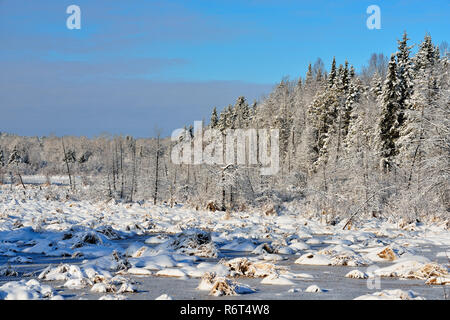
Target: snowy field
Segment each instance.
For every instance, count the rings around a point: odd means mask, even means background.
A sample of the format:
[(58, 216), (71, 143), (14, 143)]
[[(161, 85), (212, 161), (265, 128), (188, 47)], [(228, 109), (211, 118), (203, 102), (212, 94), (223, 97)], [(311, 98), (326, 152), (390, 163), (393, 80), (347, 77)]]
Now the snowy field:
[(449, 259), (450, 255), (450, 232), (446, 223), (400, 225), (396, 222), (375, 219), (353, 224), (350, 230), (342, 230), (345, 221), (335, 226), (325, 225), (318, 221), (305, 218), (301, 212), (287, 211), (277, 216), (266, 216), (258, 212), (240, 212), (227, 215), (223, 212), (196, 211), (178, 206), (174, 208), (146, 203), (124, 204), (113, 201), (97, 203), (49, 198), (48, 191), (64, 194), (67, 187), (54, 185), (40, 186), (27, 185), (26, 191), (20, 186), (0, 185), (0, 299), (440, 299), (444, 299), (450, 295)]

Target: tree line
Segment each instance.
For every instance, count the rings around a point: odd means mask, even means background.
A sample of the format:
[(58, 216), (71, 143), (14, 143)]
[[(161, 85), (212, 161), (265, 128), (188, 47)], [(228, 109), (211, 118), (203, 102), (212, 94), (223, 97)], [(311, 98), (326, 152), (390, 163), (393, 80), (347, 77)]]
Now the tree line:
[[(128, 136), (101, 136), (89, 139), (84, 137), (22, 137), (3, 133), (0, 137), (0, 183), (5, 177), (29, 174), (42, 174), (48, 176), (59, 174), (82, 177), (82, 185), (75, 185), (76, 179), (71, 179), (70, 186), (72, 194), (81, 194), (83, 188), (89, 187), (89, 196), (127, 201), (150, 200), (154, 203), (187, 203), (197, 208), (231, 211), (265, 207), (269, 204), (278, 210), (292, 205), (301, 213), (323, 216), (328, 223), (336, 223), (356, 210), (362, 216), (389, 217), (401, 217), (409, 222), (448, 216), (450, 209), (449, 178), (450, 140), (449, 56), (446, 45), (440, 48), (432, 43), (431, 35), (426, 35), (413, 56), (406, 31), (398, 42), (397, 51), (388, 58), (375, 53), (358, 75), (347, 60), (340, 64), (333, 58), (330, 71), (326, 71), (321, 60), (309, 65), (306, 75), (294, 80), (282, 79), (269, 95), (251, 104), (243, 97), (219, 111), (214, 107), (209, 123), (204, 127), (218, 129), (222, 132), (228, 129), (267, 128), (279, 130), (280, 171), (274, 176), (261, 176), (256, 166), (244, 165), (222, 166), (183, 164), (173, 164), (170, 160), (170, 152), (174, 142), (157, 134), (154, 138), (138, 139)], [(192, 138), (196, 135), (191, 126), (186, 128)]]

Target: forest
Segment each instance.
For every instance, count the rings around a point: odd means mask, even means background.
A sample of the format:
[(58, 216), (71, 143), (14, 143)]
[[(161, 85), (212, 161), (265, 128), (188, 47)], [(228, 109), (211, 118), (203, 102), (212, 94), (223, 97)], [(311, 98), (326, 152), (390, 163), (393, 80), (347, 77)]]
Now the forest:
[[(22, 184), (22, 177), (28, 175), (41, 175), (48, 178), (55, 175), (68, 175), (67, 198), (162, 203), (173, 206), (179, 202), (200, 210), (225, 211), (229, 212), (262, 210), (265, 214), (277, 214), (286, 209), (293, 209), (307, 217), (319, 217), (329, 224), (334, 225), (354, 215), (361, 219), (365, 217), (392, 218), (406, 223), (437, 220), (448, 217), (450, 210), (449, 166), (450, 152), (450, 107), (449, 82), (450, 62), (447, 47), (434, 45), (428, 33), (420, 44), (411, 45), (406, 32), (398, 39), (397, 50), (389, 58), (381, 54), (373, 54), (368, 64), (357, 73), (349, 61), (339, 62), (332, 58), (331, 70), (326, 70), (321, 59), (309, 65), (307, 73), (293, 80), (284, 77), (274, 88), (272, 92), (258, 101), (250, 102), (243, 96), (221, 110), (215, 107), (203, 126), (223, 132), (228, 129), (279, 129), (279, 171), (273, 175), (260, 175), (260, 165), (245, 165), (176, 164), (171, 161), (171, 149), (177, 142), (156, 132), (152, 138), (138, 138), (122, 135), (103, 135), (91, 138), (70, 136), (25, 137), (7, 133), (0, 133), (0, 183)], [(191, 141), (197, 133), (187, 122), (186, 127), (188, 135), (181, 138)]]

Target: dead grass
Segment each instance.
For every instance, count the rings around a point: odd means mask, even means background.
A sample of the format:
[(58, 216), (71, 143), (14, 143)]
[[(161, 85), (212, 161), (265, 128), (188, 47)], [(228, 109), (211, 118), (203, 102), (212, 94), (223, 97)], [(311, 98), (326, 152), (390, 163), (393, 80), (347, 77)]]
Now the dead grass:
[(389, 261), (393, 261), (397, 259), (397, 257), (395, 253), (390, 247), (386, 247), (386, 248), (377, 254), (377, 256), (381, 258)]

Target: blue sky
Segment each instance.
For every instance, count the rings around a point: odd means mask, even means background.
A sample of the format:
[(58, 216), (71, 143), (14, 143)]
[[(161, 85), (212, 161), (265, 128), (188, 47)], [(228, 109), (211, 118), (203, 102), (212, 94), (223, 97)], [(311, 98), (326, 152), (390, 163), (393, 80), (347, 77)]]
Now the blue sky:
[[(213, 106), (223, 108), (244, 94), (251, 102), (270, 92), (272, 86), (283, 77), (297, 78), (304, 75), (308, 64), (321, 57), (328, 69), (333, 56), (342, 64), (346, 58), (358, 71), (374, 52), (389, 55), (396, 50), (396, 41), (406, 29), (413, 43), (419, 43), (427, 31), (437, 45), (448, 40), (450, 4), (448, 0), (408, 1), (282, 1), (260, 0), (186, 1), (62, 0), (48, 1), (0, 0), (0, 127), (0, 131), (28, 135), (83, 135), (92, 136), (107, 132), (115, 134), (130, 134), (141, 137), (153, 135), (157, 126), (166, 135), (185, 124), (192, 124), (194, 120), (208, 119)], [(81, 30), (66, 29), (66, 7), (76, 3), (81, 9)], [(381, 30), (368, 30), (366, 8), (374, 3), (381, 8)]]

